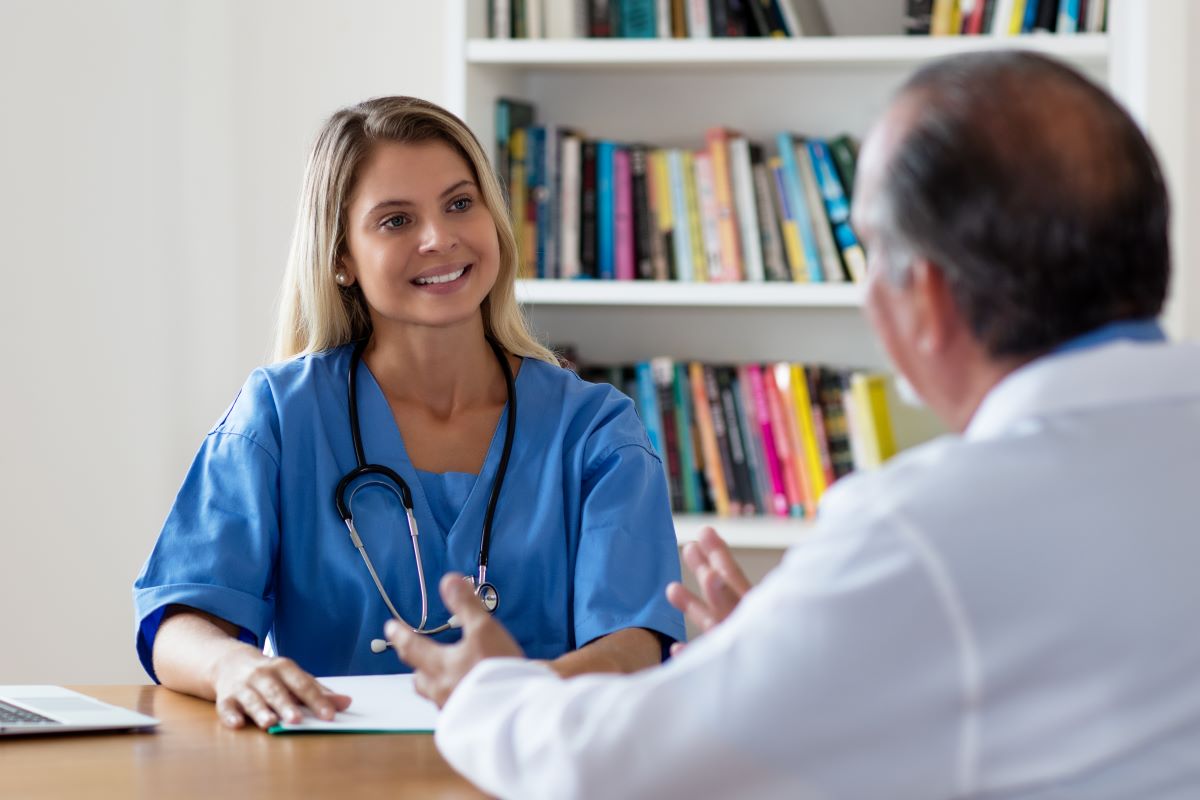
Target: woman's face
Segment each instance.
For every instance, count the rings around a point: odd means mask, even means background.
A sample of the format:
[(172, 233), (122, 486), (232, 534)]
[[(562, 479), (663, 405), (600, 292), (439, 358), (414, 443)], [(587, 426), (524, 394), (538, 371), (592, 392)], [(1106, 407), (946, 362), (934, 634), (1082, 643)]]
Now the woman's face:
[(346, 214), (346, 251), (339, 262), (348, 275), (345, 285), (360, 284), (376, 329), (387, 323), (440, 327), (461, 323), (480, 313), (480, 306), (498, 277), (500, 260), (497, 230), (467, 161), (442, 140), (414, 143), (378, 142), (360, 168)]

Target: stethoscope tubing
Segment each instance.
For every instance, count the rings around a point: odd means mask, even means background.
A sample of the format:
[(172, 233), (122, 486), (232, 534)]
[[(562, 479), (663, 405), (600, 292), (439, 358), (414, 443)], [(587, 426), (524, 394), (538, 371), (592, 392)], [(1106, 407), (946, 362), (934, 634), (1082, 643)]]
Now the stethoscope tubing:
[[(454, 616), (444, 624), (431, 629), (425, 628), (428, 617), (428, 595), (410, 486), (400, 475), (387, 466), (367, 463), (361, 435), (357, 401), (357, 370), (369, 338), (364, 338), (355, 344), (349, 368), (347, 394), (352, 441), (357, 465), (340, 479), (335, 490), (335, 506), (348, 530), (353, 544), (363, 560), (377, 590), (394, 618), (418, 634), (435, 635), (456, 626)], [(351, 504), (355, 493), (369, 485), (383, 486), (397, 495), (405, 512), (413, 548), (421, 600), (421, 617), (418, 626), (411, 626), (398, 612), (385, 589), (354, 525)], [(503, 349), (490, 335), (487, 340), (501, 367), (505, 379), (508, 404), (505, 436), (500, 460), (485, 515), (477, 562), (476, 594), (485, 600), (492, 612), (498, 605), (498, 594), (494, 586), (487, 582), (487, 568), (493, 520), (500, 493), (507, 470), (515, 434), (517, 407), (514, 376)], [(382, 652), (380, 639), (372, 642), (372, 652)], [(368, 475), (381, 476), (373, 481), (357, 482)], [(347, 493), (353, 483), (355, 489)]]

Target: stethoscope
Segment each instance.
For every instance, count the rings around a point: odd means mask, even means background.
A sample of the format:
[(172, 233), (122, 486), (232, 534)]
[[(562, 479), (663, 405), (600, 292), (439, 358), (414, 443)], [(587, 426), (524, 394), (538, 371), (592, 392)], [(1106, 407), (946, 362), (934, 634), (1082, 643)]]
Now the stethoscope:
[[(357, 466), (340, 479), (335, 491), (335, 501), (338, 513), (347, 526), (352, 543), (361, 556), (380, 595), (394, 618), (417, 633), (431, 636), (461, 625), (454, 615), (441, 625), (427, 630), (428, 597), (410, 488), (402, 477), (387, 466), (366, 463), (358, 416), (356, 384), (357, 370), (368, 339), (364, 339), (355, 344), (350, 363), (348, 381), (348, 400), (351, 431)], [(413, 548), (421, 597), (421, 617), (418, 626), (412, 626), (398, 612), (381, 582), (355, 526), (350, 505), (359, 490), (372, 485), (381, 486), (396, 494), (405, 512)], [(496, 587), (487, 581), (487, 567), (493, 518), (507, 467), (515, 432), (516, 410), (516, 395), (512, 371), (504, 352), (496, 341), (488, 337), (488, 341), (504, 374), (507, 392), (508, 412), (503, 450), (484, 520), (477, 563), (477, 576), (465, 578), (473, 584), (475, 594), (490, 613), (498, 608), (499, 598)], [(370, 646), (373, 653), (383, 653), (392, 644), (382, 639), (373, 639)], [(371, 480), (357, 481), (364, 476), (371, 476)], [(355, 488), (347, 494), (352, 482)]]

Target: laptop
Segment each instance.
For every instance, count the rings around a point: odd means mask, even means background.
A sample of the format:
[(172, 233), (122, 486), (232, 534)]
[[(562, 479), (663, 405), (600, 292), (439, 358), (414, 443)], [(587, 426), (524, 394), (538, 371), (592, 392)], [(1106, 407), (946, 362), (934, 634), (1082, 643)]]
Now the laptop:
[(152, 727), (160, 723), (157, 719), (102, 702), (93, 698), (58, 686), (40, 685), (0, 685), (0, 736), (117, 730)]

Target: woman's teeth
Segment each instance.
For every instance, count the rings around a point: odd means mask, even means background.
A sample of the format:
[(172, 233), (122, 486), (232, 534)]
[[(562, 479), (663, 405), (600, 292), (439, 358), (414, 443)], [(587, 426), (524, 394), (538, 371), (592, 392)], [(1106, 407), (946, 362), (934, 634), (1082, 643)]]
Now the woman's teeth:
[(455, 271), (441, 275), (421, 278), (417, 278), (414, 282), (419, 285), (426, 285), (446, 283), (456, 280), (464, 274), (466, 267)]

